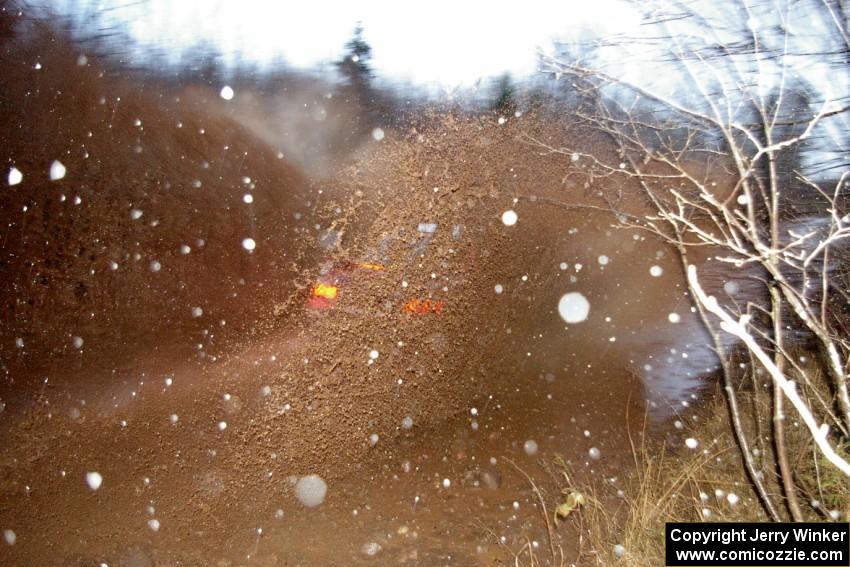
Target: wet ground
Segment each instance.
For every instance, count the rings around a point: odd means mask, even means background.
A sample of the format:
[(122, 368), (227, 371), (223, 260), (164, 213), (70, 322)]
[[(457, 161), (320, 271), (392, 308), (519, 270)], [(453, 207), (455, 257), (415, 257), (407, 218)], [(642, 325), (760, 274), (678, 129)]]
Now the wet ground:
[[(489, 565), (506, 555), (494, 537), (504, 537), (506, 546), (517, 549), (525, 537), (547, 546), (545, 524), (534, 496), (517, 466), (552, 491), (555, 453), (563, 455), (576, 482), (607, 482), (623, 473), (629, 460), (626, 432), (640, 430), (642, 415), (635, 387), (631, 403), (621, 395), (630, 389), (603, 382), (583, 389), (579, 397), (570, 375), (538, 376), (518, 369), (511, 381), (484, 397), (469, 399), (467, 411), (436, 423), (426, 418), (406, 430), (403, 420), (371, 441), (365, 433), (357, 442), (358, 462), (339, 462), (332, 446), (320, 445), (323, 478), (329, 487), (325, 501), (314, 510), (301, 505), (292, 488), (297, 477), (317, 470), (304, 468), (286, 452), (301, 448), (290, 436), (305, 436), (304, 441), (322, 443), (313, 431), (303, 429), (298, 414), (311, 411), (303, 407), (269, 407), (266, 374), (277, 375), (280, 365), (269, 358), (309, 355), (309, 348), (286, 353), (279, 337), (215, 368), (191, 363), (168, 373), (141, 365), (127, 370), (144, 379), (86, 398), (86, 406), (45, 391), (41, 401), (8, 438), (16, 448), (6, 452), (6, 502), (14, 506), (4, 525), (13, 525), (18, 538), (8, 560), (62, 565), (125, 564), (339, 565), (356, 564), (378, 553), (382, 563)], [(256, 421), (271, 410), (280, 417), (269, 442), (256, 443)], [(342, 422), (355, 409), (339, 403), (334, 409)], [(103, 479), (95, 492), (86, 479), (94, 471)], [(569, 528), (563, 528), (564, 546), (572, 545)], [(405, 403), (401, 386), (398, 403)]]
[[(180, 92), (102, 77), (95, 68), (54, 71), (20, 64), (3, 90), (7, 161), (24, 174), (23, 182), (4, 189), (3, 284), (7, 302), (2, 335), (3, 372), (0, 523), (7, 545), (0, 546), (0, 563), (12, 565), (350, 565), (354, 564), (491, 565), (503, 561), (528, 538), (544, 557), (550, 545), (544, 517), (525, 474), (545, 489), (550, 507), (565, 480), (555, 461), (559, 454), (576, 485), (617, 486), (632, 459), (629, 441), (685, 408), (711, 367), (669, 250), (633, 231), (617, 229), (596, 184), (567, 156), (543, 152), (522, 140), (528, 132), (556, 143), (588, 143), (569, 122), (531, 113), (506, 116), (424, 111), (418, 122), (368, 137), (321, 177), (306, 174), (248, 126), (211, 91)], [(375, 274), (352, 276), (331, 308), (312, 310), (307, 301), (324, 265), (342, 262), (381, 265)], [(586, 320), (567, 324), (557, 305), (568, 292), (581, 293), (591, 308)], [(574, 530), (566, 523), (554, 533), (569, 559), (580, 557)], [(327, 488), (301, 491), (296, 484), (312, 474)], [(440, 310), (410, 311), (410, 301), (440, 303)], [(626, 198), (618, 206), (639, 210), (640, 203)], [(55, 160), (66, 170), (51, 180)]]

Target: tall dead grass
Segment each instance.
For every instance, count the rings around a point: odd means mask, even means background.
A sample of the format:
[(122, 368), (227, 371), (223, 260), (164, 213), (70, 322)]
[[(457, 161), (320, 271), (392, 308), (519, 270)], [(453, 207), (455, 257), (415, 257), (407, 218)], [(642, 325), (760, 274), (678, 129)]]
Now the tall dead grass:
[[(727, 409), (722, 398), (718, 399), (690, 418), (675, 435), (668, 435), (666, 441), (633, 443), (634, 470), (620, 489), (605, 485), (602, 498), (594, 498), (583, 512), (590, 552), (584, 554), (580, 564), (644, 566), (664, 564), (664, 535), (666, 522), (728, 522), (735, 521), (770, 522), (747, 476), (729, 422)], [(846, 519), (850, 513), (850, 482), (836, 469), (825, 463), (803, 426), (789, 415), (786, 441), (789, 454), (794, 455), (795, 482), (803, 502), (804, 519), (811, 521), (834, 521)], [(782, 500), (782, 488), (767, 430), (770, 417), (768, 391), (759, 392), (759, 381), (755, 380), (753, 389), (742, 394), (742, 399), (751, 409), (747, 425), (751, 437), (760, 441), (751, 448), (762, 479), (771, 497), (778, 501)], [(685, 441), (693, 438), (698, 444), (692, 450)], [(848, 454), (847, 444), (838, 447), (844, 456)], [(610, 506), (612, 497), (620, 501), (619, 505)]]
[[(560, 489), (546, 493), (526, 474), (526, 480), (537, 496), (546, 495), (548, 507), (541, 505), (555, 553), (526, 546), (511, 553), (510, 564), (520, 566), (545, 565), (614, 565), (631, 566), (664, 565), (665, 523), (670, 522), (770, 522), (746, 473), (731, 427), (724, 399), (719, 396), (689, 416), (681, 416), (663, 440), (648, 434), (632, 438), (633, 469), (621, 483), (605, 482), (597, 486), (581, 486), (573, 482), (574, 475), (563, 459), (556, 457), (551, 462)], [(786, 441), (806, 521), (845, 521), (850, 515), (850, 482), (818, 452), (804, 427), (789, 414)], [(770, 390), (756, 377), (740, 391), (741, 405), (748, 408), (745, 426), (753, 442), (752, 453), (770, 497), (779, 502), (782, 498), (782, 487), (769, 434)], [(567, 494), (582, 493), (585, 502), (561, 522), (549, 517)], [(845, 442), (837, 449), (845, 458), (850, 452), (850, 447)]]

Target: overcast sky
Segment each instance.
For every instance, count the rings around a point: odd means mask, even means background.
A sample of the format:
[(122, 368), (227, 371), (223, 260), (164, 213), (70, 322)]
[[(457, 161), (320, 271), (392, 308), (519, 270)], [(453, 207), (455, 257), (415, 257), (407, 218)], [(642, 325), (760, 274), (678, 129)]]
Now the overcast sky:
[(409, 2), (382, 0), (370, 2), (334, 1), (291, 2), (276, 0), (149, 0), (134, 5), (129, 0), (55, 0), (54, 4), (61, 12), (80, 15), (87, 7), (98, 6), (104, 9), (105, 19), (128, 25), (131, 36), (142, 45), (166, 46), (176, 57), (182, 49), (203, 41), (213, 43), (227, 58), (240, 54), (244, 59), (269, 63), (282, 55), (291, 66), (304, 67), (338, 59), (357, 22), (362, 22), (366, 39), (373, 48), (373, 66), (386, 77), (412, 80), (417, 83), (439, 83), (449, 87), (473, 83), (480, 78), (508, 72), (520, 75), (534, 71), (536, 48), (548, 49), (554, 37), (568, 37), (592, 31), (605, 35), (636, 29), (640, 17), (619, 0), (582, 0), (503, 2), (479, 2), (460, 0), (432, 0), (428, 2)]
[[(201, 43), (214, 46), (230, 62), (240, 59), (268, 65), (282, 58), (288, 65), (305, 68), (339, 59), (358, 22), (362, 22), (365, 38), (373, 50), (372, 66), (383, 78), (451, 89), (507, 72), (519, 77), (536, 71), (538, 50), (550, 50), (554, 39), (603, 39), (597, 50), (581, 52), (584, 63), (690, 106), (704, 108), (708, 97), (724, 97), (731, 120), (746, 119), (735, 115), (753, 93), (763, 97), (777, 92), (782, 84), (806, 90), (814, 107), (826, 102), (837, 107), (850, 101), (850, 79), (842, 53), (849, 40), (836, 24), (846, 25), (847, 16), (830, 0), (648, 0), (638, 3), (621, 0), (525, 0), (512, 2), (451, 0), (409, 1), (376, 0), (362, 3), (348, 0), (293, 2), (282, 0), (31, 0), (48, 4), (59, 12), (78, 17), (97, 9), (102, 24), (124, 26), (137, 44), (125, 49), (142, 57), (149, 46), (177, 60), (185, 50)], [(814, 138), (822, 148), (813, 159), (818, 163), (826, 162), (824, 151), (843, 163), (848, 127), (846, 114), (823, 121)], [(674, 61), (680, 51), (710, 55), (707, 60), (683, 65)]]

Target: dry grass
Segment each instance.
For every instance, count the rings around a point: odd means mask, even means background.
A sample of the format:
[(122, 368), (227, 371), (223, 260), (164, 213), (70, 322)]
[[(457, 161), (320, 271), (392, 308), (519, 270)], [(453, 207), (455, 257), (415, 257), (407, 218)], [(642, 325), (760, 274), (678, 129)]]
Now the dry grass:
[[(738, 448), (729, 426), (724, 400), (719, 400), (704, 409), (681, 434), (681, 438), (692, 437), (699, 441), (698, 448), (691, 450), (678, 443), (674, 450), (668, 445), (632, 445), (636, 468), (618, 496), (621, 505), (606, 506), (605, 499), (595, 499), (583, 513), (590, 550), (579, 564), (644, 566), (664, 564), (664, 531), (666, 522), (770, 521), (745, 474)], [(794, 471), (806, 521), (846, 519), (850, 511), (850, 482), (837, 470), (824, 462), (804, 430), (789, 416), (788, 452), (795, 456)], [(781, 487), (775, 470), (772, 449), (764, 432), (765, 424), (749, 420), (750, 437), (759, 439), (754, 452), (770, 496), (779, 507), (783, 506)], [(752, 393), (744, 398), (753, 408), (753, 416), (768, 417), (762, 396)], [(849, 447), (845, 444), (839, 447), (844, 455)]]
[[(747, 477), (730, 425), (725, 401), (720, 397), (689, 418), (689, 422), (665, 441), (633, 441), (634, 469), (625, 481), (617, 486), (610, 484), (594, 487), (574, 485), (568, 465), (557, 456), (552, 462), (561, 488), (561, 495), (541, 494), (534, 480), (524, 475), (538, 498), (548, 497), (540, 504), (555, 551), (539, 549), (536, 554), (530, 544), (511, 553), (510, 564), (520, 566), (553, 565), (607, 565), (640, 566), (664, 564), (664, 535), (666, 522), (770, 521)], [(850, 515), (850, 482), (815, 450), (807, 433), (789, 414), (786, 440), (795, 475), (795, 481), (805, 517), (809, 521), (846, 520)], [(784, 510), (784, 502), (769, 436), (769, 394), (755, 389), (740, 394), (740, 401), (749, 408), (746, 426), (753, 445), (753, 452), (769, 494), (776, 506)], [(563, 499), (563, 495), (578, 491), (585, 495), (586, 503), (563, 521), (571, 525), (566, 529), (549, 515)], [(688, 449), (683, 442), (689, 436), (699, 441), (695, 449)], [(837, 446), (843, 457), (850, 453), (850, 443)], [(641, 440), (652, 439), (652, 435), (642, 435)]]
[(666, 522), (701, 521), (765, 521), (767, 517), (756, 500), (757, 496), (747, 481), (721, 404), (716, 404), (706, 410), (695, 423), (700, 429), (682, 433), (682, 438), (691, 436), (699, 440), (699, 446), (694, 451), (684, 447), (673, 450), (666, 445), (632, 444), (635, 468), (619, 494), (612, 495), (622, 502), (613, 509), (597, 499), (586, 513), (587, 534), (598, 564), (645, 565), (664, 565), (664, 531)]
[[(553, 471), (561, 488), (559, 495), (545, 494), (550, 506), (541, 501), (540, 506), (555, 552), (535, 551), (530, 544), (514, 550), (505, 549), (511, 565), (531, 567), (541, 565), (609, 565), (640, 566), (664, 564), (664, 531), (666, 521), (762, 521), (766, 519), (744, 474), (722, 404), (717, 403), (706, 409), (694, 422), (700, 430), (682, 431), (681, 439), (691, 436), (701, 439), (697, 450), (681, 449), (671, 450), (665, 443), (633, 442), (634, 469), (622, 485), (580, 486), (573, 482), (574, 475), (565, 461), (557, 455), (553, 460)], [(581, 492), (586, 502), (562, 521), (569, 526), (560, 526), (549, 516), (566, 494)], [(542, 498), (538, 484), (523, 471), (519, 470), (537, 497)], [(641, 435), (642, 440), (651, 436)]]

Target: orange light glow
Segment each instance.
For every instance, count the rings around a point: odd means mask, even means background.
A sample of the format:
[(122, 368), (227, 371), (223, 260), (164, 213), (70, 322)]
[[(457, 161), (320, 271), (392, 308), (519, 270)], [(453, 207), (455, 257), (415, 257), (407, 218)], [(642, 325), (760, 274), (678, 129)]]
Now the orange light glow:
[(434, 313), (438, 314), (442, 312), (445, 302), (443, 301), (421, 300), (415, 298), (408, 301), (403, 307), (403, 311), (409, 313), (421, 314)]
[(329, 285), (322, 283), (317, 283), (313, 290), (313, 294), (315, 297), (319, 297), (327, 299), (332, 300), (336, 299), (338, 294), (338, 288), (335, 286)]
[(357, 265), (361, 268), (369, 270), (373, 270), (378, 271), (383, 270), (386, 268), (384, 266), (380, 264), (366, 263), (358, 263)]

